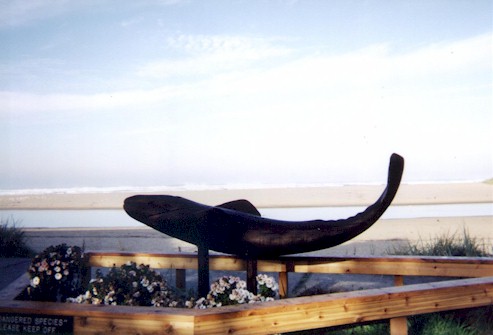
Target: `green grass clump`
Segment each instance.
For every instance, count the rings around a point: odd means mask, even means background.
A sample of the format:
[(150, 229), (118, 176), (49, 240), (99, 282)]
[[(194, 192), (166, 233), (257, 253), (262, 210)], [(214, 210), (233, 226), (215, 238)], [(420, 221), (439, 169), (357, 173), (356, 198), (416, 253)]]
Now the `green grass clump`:
[(12, 219), (5, 220), (0, 220), (0, 257), (8, 258), (15, 257), (32, 257), (34, 253), (27, 245), (25, 237), (24, 231), (16, 226), (18, 222)]
[(389, 254), (398, 255), (434, 256), (454, 256), (477, 257), (485, 257), (490, 255), (485, 244), (481, 243), (476, 238), (471, 236), (468, 231), (464, 229), (461, 237), (456, 234), (446, 234), (437, 237), (429, 241), (420, 240), (415, 243), (410, 243), (406, 246), (394, 249), (388, 252)]
[(388, 322), (375, 323), (363, 325), (353, 326), (342, 326), (330, 328), (326, 328), (300, 331), (296, 332), (284, 333), (284, 335), (348, 335), (378, 335), (389, 334), (390, 328)]
[(446, 315), (432, 314), (434, 315), (426, 315), (415, 318), (411, 323), (410, 335), (481, 335), (478, 331), (466, 323), (452, 316), (452, 314)]
[(327, 333), (327, 335), (374, 335), (389, 334), (389, 327), (388, 323), (377, 323), (379, 324), (374, 324), (358, 326), (348, 329), (340, 331), (336, 331)]

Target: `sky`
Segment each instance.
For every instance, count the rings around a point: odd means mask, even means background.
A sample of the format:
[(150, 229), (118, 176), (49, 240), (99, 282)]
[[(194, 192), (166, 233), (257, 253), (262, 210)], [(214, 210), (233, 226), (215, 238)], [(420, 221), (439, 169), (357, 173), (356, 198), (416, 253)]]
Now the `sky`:
[(491, 0), (338, 0), (328, 1), (250, 0), (246, 1), (150, 0), (32, 0), (0, 0), (0, 190), (14, 189), (135, 186), (327, 184), (385, 183), (389, 156), (395, 151), (407, 160), (403, 182), (479, 181), (493, 177), (493, 130), (492, 62), (493, 6)]

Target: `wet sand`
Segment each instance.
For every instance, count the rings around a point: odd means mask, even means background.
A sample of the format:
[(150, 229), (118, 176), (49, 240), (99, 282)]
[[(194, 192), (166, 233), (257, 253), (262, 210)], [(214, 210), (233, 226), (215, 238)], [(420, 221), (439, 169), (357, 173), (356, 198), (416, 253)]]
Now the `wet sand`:
[[(276, 188), (250, 189), (174, 190), (141, 191), (102, 193), (86, 193), (74, 194), (64, 193), (42, 194), (0, 195), (0, 209), (107, 209), (122, 208), (124, 199), (135, 194), (166, 194), (179, 196), (210, 205), (216, 205), (236, 199), (247, 199), (259, 208), (282, 207), (311, 207), (334, 206), (365, 206), (374, 202), (380, 195), (384, 189), (385, 185), (347, 185), (349, 186)], [(398, 205), (493, 203), (493, 185), (484, 183), (453, 183), (451, 184), (402, 184), (393, 203)]]

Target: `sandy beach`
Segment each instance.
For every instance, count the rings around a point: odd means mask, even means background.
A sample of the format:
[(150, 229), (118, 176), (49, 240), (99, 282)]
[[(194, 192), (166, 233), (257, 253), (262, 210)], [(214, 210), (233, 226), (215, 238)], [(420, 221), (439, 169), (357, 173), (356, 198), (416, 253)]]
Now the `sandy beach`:
[[(0, 209), (107, 209), (122, 208), (124, 199), (135, 194), (166, 194), (179, 196), (210, 205), (216, 205), (236, 199), (247, 199), (259, 208), (284, 207), (313, 207), (336, 206), (366, 206), (374, 202), (380, 195), (384, 189), (385, 185), (347, 185), (349, 186), (275, 188), (191, 190), (154, 190), (153, 192), (141, 191), (102, 193), (81, 193), (77, 194), (65, 193), (35, 194), (0, 195)], [(393, 204), (398, 205), (446, 204), (481, 203), (493, 203), (493, 185), (485, 183), (453, 183), (451, 184), (405, 184), (401, 185)]]
[[(406, 245), (410, 242), (429, 241), (439, 236), (461, 236), (465, 230), (480, 243), (485, 245), (488, 250), (493, 253), (493, 216), (481, 216), (479, 217), (427, 218), (411, 219), (398, 219), (380, 220), (362, 234), (342, 245), (306, 254), (304, 255), (345, 256), (382, 255), (395, 248)], [(123, 252), (162, 253), (195, 253), (197, 250), (196, 246), (174, 238), (169, 237), (150, 228), (103, 228), (99, 229), (89, 228), (74, 229), (70, 228), (31, 228), (25, 229), (28, 244), (38, 252), (49, 246), (64, 243), (71, 245), (85, 246), (86, 250), (95, 251)]]
[[(461, 234), (465, 230), (486, 245), (493, 246), (493, 216), (473, 216), (469, 217), (441, 217), (410, 219), (394, 219), (380, 220), (364, 233), (343, 245), (317, 252), (320, 255), (376, 255), (385, 253), (390, 248), (418, 240), (428, 240), (443, 234)], [(215, 205), (236, 199), (248, 199), (258, 208), (279, 207), (339, 206), (366, 206), (374, 202), (383, 190), (384, 186), (373, 185), (367, 186), (314, 187), (293, 188), (237, 189), (189, 190), (177, 190), (165, 193), (180, 196), (211, 205)], [(133, 229), (129, 228), (91, 229), (34, 228), (25, 230), (29, 243), (36, 251), (40, 251), (50, 245), (65, 243), (76, 245), (85, 245), (88, 250), (143, 252), (196, 252), (196, 246), (171, 238), (149, 228)], [(493, 185), (485, 183), (457, 183), (455, 184), (430, 184), (402, 185), (393, 203), (395, 205), (446, 204), (493, 203)], [(117, 192), (111, 193), (57, 194), (29, 195), (0, 195), (0, 209), (103, 209), (122, 208), (123, 199), (136, 193)], [(163, 194), (154, 190), (153, 194)]]

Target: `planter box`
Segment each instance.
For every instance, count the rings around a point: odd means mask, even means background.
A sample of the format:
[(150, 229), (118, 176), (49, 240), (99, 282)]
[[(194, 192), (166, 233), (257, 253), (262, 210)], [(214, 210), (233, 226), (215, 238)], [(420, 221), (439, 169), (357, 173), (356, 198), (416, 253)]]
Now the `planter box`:
[[(15, 329), (32, 334), (54, 333), (77, 334), (234, 334), (271, 334), (387, 319), (391, 319), (391, 334), (407, 334), (404, 318), (409, 315), (493, 305), (493, 258), (398, 257), (285, 257), (275, 260), (257, 262), (259, 272), (279, 272), (280, 296), (286, 296), (289, 272), (395, 275), (397, 285), (402, 283), (402, 276), (435, 276), (468, 278), (421, 284), (285, 299), (264, 303), (230, 306), (205, 310), (168, 308), (86, 305), (24, 301), (15, 299), (28, 284), (27, 274), (0, 292), (0, 334), (23, 334)], [(196, 255), (171, 254), (89, 253), (90, 266), (116, 266), (130, 261), (147, 264), (154, 268), (168, 268), (183, 271), (197, 268)], [(245, 262), (233, 256), (210, 256), (210, 270), (238, 271), (246, 268)]]

